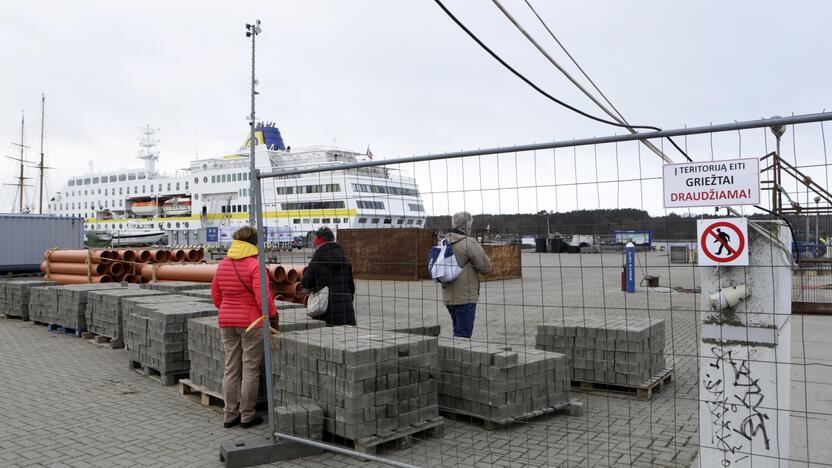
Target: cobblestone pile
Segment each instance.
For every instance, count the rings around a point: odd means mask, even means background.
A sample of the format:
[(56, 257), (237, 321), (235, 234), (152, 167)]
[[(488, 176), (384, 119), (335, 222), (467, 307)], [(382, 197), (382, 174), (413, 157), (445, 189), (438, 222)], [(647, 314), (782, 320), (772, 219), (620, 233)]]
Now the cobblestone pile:
[(437, 338), (389, 332), (377, 333), (350, 326), (339, 326), (281, 334), (273, 360), (276, 400), (278, 405), (315, 403), (323, 409), (324, 428), (327, 432), (352, 440), (385, 433), (439, 416), (436, 401), (436, 382), (433, 377), (437, 358)]
[(104, 284), (78, 284), (64, 285), (57, 289), (57, 298), (58, 304), (56, 317), (54, 321), (48, 322), (78, 331), (87, 331), (86, 312), (88, 293), (92, 291), (98, 291), (110, 289), (126, 289), (119, 283), (106, 283)]
[(143, 289), (134, 286), (126, 288), (95, 291), (89, 291), (87, 300), (86, 317), (89, 330), (97, 334), (108, 337), (114, 340), (124, 340), (122, 306), (124, 298), (159, 296), (167, 293)]
[(22, 279), (16, 280), (0, 281), (0, 309), (0, 313), (10, 317), (20, 318), (26, 321), (30, 319), (29, 307), (30, 299), (30, 292), (31, 288), (51, 285), (56, 285), (56, 282), (39, 279)]
[(162, 373), (188, 372), (190, 366), (188, 347), (188, 319), (216, 315), (217, 311), (212, 305), (182, 296), (154, 296), (147, 298), (128, 298), (123, 300), (123, 311), (126, 315), (124, 320), (125, 342), (129, 351), (129, 360)]
[(438, 401), (442, 409), (451, 412), (475, 416), (484, 420), (500, 422), (513, 418), (519, 418), (562, 405), (569, 401), (570, 380), (566, 357), (562, 354), (538, 350), (528, 347), (493, 345), (455, 338), (440, 338), (438, 344)]
[(589, 317), (587, 318), (570, 318), (560, 323), (539, 325), (536, 337), (536, 348), (565, 354), (568, 358), (572, 374), (572, 380), (602, 383), (612, 385), (635, 386), (642, 384), (665, 368), (664, 348), (665, 344), (665, 320)]

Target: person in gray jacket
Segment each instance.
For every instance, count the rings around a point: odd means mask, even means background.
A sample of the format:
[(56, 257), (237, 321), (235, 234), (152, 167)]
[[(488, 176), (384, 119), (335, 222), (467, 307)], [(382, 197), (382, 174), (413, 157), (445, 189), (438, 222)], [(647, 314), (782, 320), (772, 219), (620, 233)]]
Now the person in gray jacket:
[(467, 212), (458, 212), (452, 216), (452, 228), (446, 236), (447, 241), (451, 244), (458, 264), (462, 269), (460, 276), (451, 283), (442, 284), (443, 299), (450, 314), (453, 325), (453, 336), (458, 337), (470, 338), (473, 330), (480, 287), (479, 274), (486, 274), (491, 271), (492, 266), (490, 258), (486, 255), (482, 247), (476, 240), (468, 235), (474, 222), (471, 214)]

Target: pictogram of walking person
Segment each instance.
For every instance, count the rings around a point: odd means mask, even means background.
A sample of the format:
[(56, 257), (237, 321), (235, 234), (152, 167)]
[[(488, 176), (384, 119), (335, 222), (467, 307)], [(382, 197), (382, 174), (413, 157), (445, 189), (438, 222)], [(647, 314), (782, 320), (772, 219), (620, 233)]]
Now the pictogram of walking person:
[(731, 255), (733, 252), (729, 245), (730, 239), (730, 235), (726, 233), (721, 231), (721, 229), (717, 228), (716, 229), (718, 239), (713, 240), (714, 243), (720, 243), (719, 248), (715, 255), (721, 255), (723, 248), (726, 250), (726, 255)]

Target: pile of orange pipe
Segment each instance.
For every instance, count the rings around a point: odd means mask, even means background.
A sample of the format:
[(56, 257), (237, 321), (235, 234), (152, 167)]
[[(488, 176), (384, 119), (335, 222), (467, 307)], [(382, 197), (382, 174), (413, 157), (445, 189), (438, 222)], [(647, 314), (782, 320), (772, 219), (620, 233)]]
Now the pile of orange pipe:
[(300, 282), (306, 270), (306, 265), (298, 265), (286, 264), (284, 265), (267, 265), (272, 290), (275, 295), (276, 300), (303, 304), (305, 305), (309, 294), (305, 292)]
[(47, 279), (63, 284), (103, 283), (124, 281), (134, 283), (145, 282), (143, 272), (146, 264), (169, 264), (169, 262), (201, 262), (204, 258), (204, 250), (200, 248), (183, 248), (181, 249), (84, 249), (68, 250), (52, 249), (46, 252), (40, 268), (46, 275)]

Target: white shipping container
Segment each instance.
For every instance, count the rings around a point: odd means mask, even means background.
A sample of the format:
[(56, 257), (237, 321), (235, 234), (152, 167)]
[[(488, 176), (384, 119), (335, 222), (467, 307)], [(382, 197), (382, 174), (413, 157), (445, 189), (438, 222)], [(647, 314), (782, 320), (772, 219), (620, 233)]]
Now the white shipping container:
[(6, 273), (39, 271), (40, 264), (44, 259), (44, 253), (51, 248), (74, 249), (84, 248), (84, 226), (82, 218), (67, 218), (50, 215), (22, 214), (0, 214), (0, 274)]

